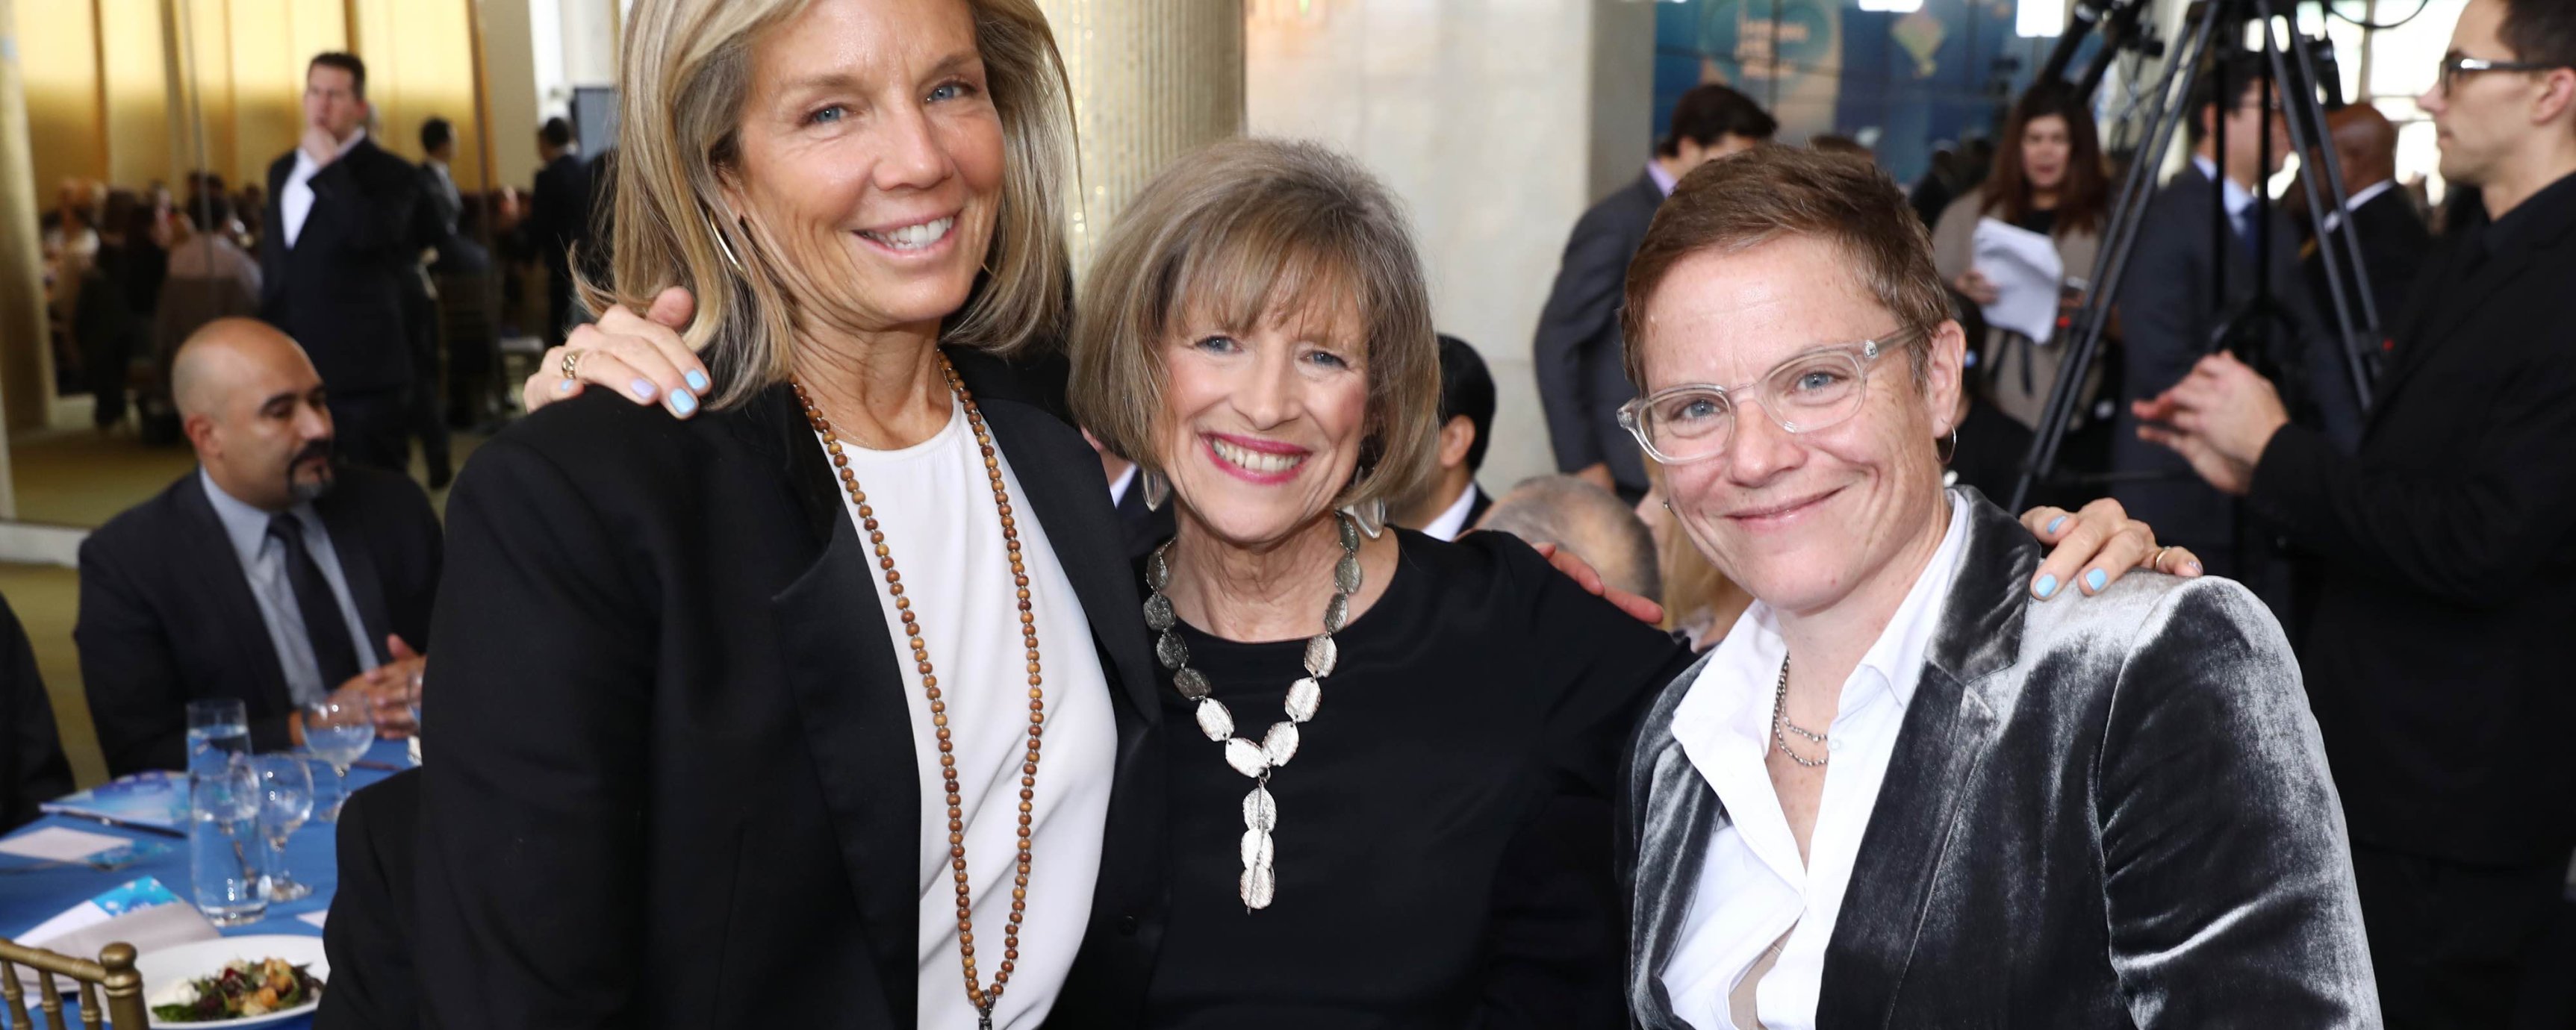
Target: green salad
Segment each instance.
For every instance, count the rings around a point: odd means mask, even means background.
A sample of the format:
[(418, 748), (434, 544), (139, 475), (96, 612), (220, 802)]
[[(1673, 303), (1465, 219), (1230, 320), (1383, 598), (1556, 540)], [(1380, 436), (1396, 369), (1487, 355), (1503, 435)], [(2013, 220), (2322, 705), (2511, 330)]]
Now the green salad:
[(151, 1013), (161, 1022), (203, 1022), (263, 1015), (295, 1008), (320, 998), (325, 982), (311, 974), (305, 966), (292, 965), (281, 959), (269, 958), (257, 961), (236, 960), (227, 964), (217, 976), (182, 982), (154, 995)]

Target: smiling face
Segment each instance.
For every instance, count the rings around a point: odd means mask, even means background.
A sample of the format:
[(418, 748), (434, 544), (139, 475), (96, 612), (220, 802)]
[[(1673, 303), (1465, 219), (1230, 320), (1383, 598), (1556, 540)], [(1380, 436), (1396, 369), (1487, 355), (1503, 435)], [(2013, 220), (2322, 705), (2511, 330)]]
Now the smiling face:
[(1368, 370), (1356, 313), (1345, 309), (1328, 318), (1297, 315), (1263, 318), (1251, 332), (1231, 333), (1208, 327), (1205, 319), (1183, 317), (1162, 354), (1166, 376), (1160, 462), (1187, 517), (1227, 544), (1252, 549), (1286, 540), (1324, 514), (1352, 480), (1368, 430)]
[[(1664, 468), (1675, 519), (1712, 562), (1756, 597), (1787, 613), (1823, 610), (1890, 573), (1899, 556), (1936, 545), (1945, 506), (1935, 440), (1949, 432), (1959, 389), (1964, 340), (1956, 323), (1945, 323), (1932, 335), (1923, 377), (1918, 382), (1903, 348), (1893, 344), (1867, 370), (1865, 399), (1855, 415), (1837, 424), (1799, 434), (1787, 433), (1758, 403), (1739, 400), (1731, 444), (1711, 458)], [(1821, 346), (1901, 338), (1903, 326), (1851, 273), (1855, 263), (1835, 245), (1812, 237), (1788, 236), (1739, 251), (1702, 250), (1675, 263), (1653, 293), (1645, 312), (1647, 329), (1639, 355), (1646, 394), (1684, 384), (1731, 385), (1755, 382), (1782, 362)]]
[(2045, 115), (2031, 119), (2024, 127), (2021, 140), (2021, 157), (2027, 182), (2033, 190), (2055, 192), (2064, 185), (2071, 159), (2072, 145), (2069, 128), (2065, 118), (2057, 115)]
[(985, 260), (1000, 202), (1005, 164), (1003, 131), (976, 45), (973, 15), (965, 0), (817, 0), (798, 19), (763, 37), (752, 53), (752, 85), (736, 137), (738, 157), (726, 178), (726, 203), (749, 227), (762, 259), (794, 298), (800, 325), (867, 333), (936, 323), (965, 304)]

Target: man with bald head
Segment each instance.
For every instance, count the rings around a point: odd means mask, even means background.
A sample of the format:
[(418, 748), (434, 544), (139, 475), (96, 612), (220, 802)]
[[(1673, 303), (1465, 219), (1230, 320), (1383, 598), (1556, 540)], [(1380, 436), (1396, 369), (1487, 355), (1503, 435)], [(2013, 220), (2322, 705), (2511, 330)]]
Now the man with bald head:
[(191, 700), (228, 697), (245, 701), (255, 748), (265, 751), (301, 745), (301, 707), (329, 696), (366, 701), (388, 735), (409, 732), (408, 695), (416, 683), (441, 561), (440, 527), (423, 491), (404, 475), (333, 463), (334, 426), (322, 381), (300, 346), (264, 321), (230, 317), (211, 322), (185, 340), (172, 363), (172, 392), (200, 467), (90, 535), (80, 549), (81, 607), (75, 633), (91, 712), (111, 773), (185, 768), (185, 706)]
[[(2398, 139), (2397, 128), (2373, 106), (2362, 104), (2345, 107), (2328, 115), (2330, 138), (2339, 163), (2373, 301), (2382, 327), (2393, 326), (2431, 246), (2432, 237), (2410, 194), (2397, 184), (2395, 155)], [(2323, 267), (2312, 246), (2303, 263), (2320, 308), (2330, 311), (2333, 298), (2325, 282)], [(2339, 216), (2329, 212), (2324, 243), (2341, 246), (2342, 225)]]

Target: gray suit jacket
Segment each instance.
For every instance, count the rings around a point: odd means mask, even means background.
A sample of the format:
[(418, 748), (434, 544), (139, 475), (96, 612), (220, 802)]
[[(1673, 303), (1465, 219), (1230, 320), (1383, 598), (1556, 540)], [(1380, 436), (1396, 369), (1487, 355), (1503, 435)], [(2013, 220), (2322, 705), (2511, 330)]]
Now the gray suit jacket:
[(1626, 376), (1620, 321), (1626, 273), (1664, 196), (1648, 174), (1588, 208), (1571, 232), (1560, 267), (1542, 311), (1533, 346), (1534, 370), (1559, 472), (1571, 473), (1604, 462), (1625, 496), (1641, 496), (1649, 486), (1640, 449), (1616, 421), (1617, 409), (1638, 393)]
[[(1897, 741), (1825, 959), (1818, 1027), (2279, 1028), (2378, 1027), (2380, 1020), (2340, 807), (2288, 645), (2262, 605), (2234, 582), (2132, 574), (2099, 596), (2032, 602), (2025, 589), (2041, 558), (2035, 542), (2008, 514), (1976, 497), (1965, 555)], [(1660, 975), (1678, 945), (1712, 833), (1728, 815), (1670, 733), (1671, 714), (1697, 677), (1696, 667), (1669, 686), (1641, 728), (1623, 807), (1619, 855), (1631, 862), (1631, 1009), (1639, 1027), (1680, 1030)]]

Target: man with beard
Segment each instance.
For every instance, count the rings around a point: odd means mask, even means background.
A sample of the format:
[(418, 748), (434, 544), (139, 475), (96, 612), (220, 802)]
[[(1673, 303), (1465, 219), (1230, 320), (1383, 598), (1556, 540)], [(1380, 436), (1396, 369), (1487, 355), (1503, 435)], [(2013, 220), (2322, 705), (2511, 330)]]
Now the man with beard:
[(185, 707), (192, 700), (230, 697), (245, 701), (254, 748), (262, 751), (301, 746), (301, 707), (328, 697), (365, 699), (374, 709), (380, 731), (395, 737), (410, 732), (409, 698), (417, 683), (441, 561), (440, 527), (423, 491), (404, 475), (332, 464), (333, 422), (321, 378), (297, 343), (262, 321), (230, 317), (209, 323), (184, 342), (172, 365), (172, 391), (201, 467), (91, 534), (80, 549), (80, 610), (75, 632), (88, 701), (110, 773), (185, 768)]

